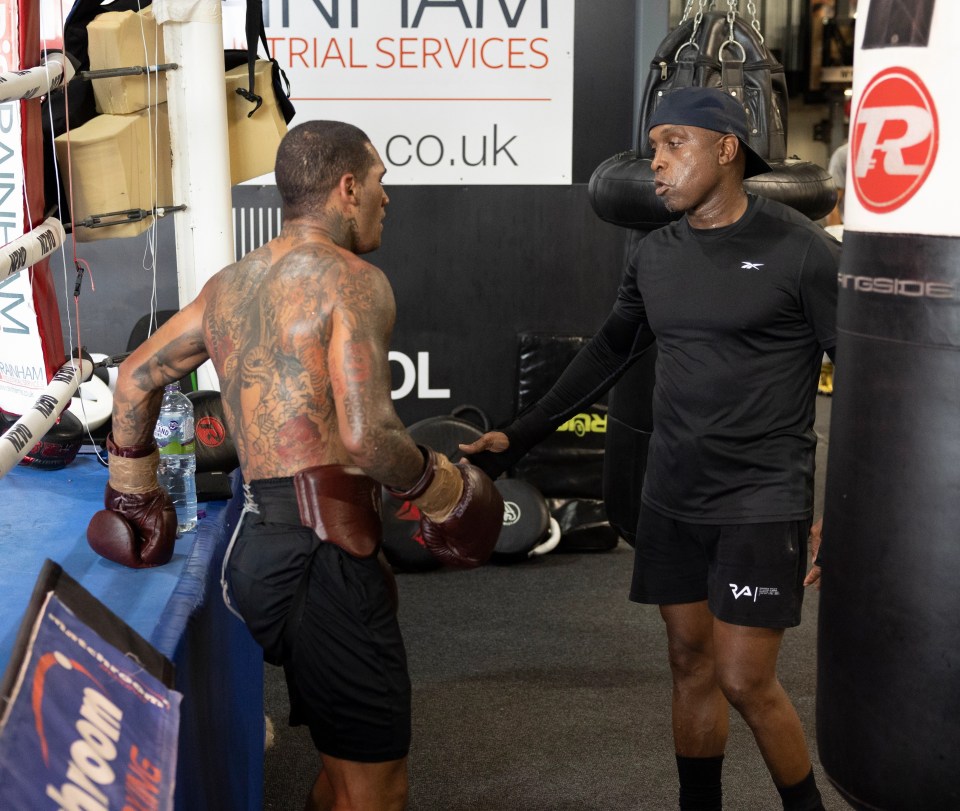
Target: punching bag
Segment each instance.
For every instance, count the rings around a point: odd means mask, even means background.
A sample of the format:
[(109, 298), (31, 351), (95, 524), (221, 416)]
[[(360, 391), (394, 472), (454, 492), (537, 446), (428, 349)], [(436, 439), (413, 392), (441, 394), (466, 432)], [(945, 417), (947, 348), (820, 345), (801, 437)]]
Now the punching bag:
[(826, 488), (818, 644), (817, 735), (820, 760), (829, 779), (856, 809), (960, 809), (960, 584), (960, 234), (956, 182), (960, 175), (960, 110), (954, 97), (960, 54), (955, 42), (960, 26), (960, 4), (951, 0), (873, 1), (858, 6), (844, 236), (839, 291), (837, 365)]

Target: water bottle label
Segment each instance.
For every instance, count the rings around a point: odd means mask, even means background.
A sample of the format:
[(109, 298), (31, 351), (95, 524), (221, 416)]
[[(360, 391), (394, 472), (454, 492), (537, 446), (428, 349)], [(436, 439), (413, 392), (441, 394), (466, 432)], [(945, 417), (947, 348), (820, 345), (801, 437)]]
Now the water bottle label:
[(194, 424), (194, 419), (188, 415), (181, 422), (178, 418), (169, 419), (159, 418), (154, 430), (154, 437), (157, 443), (161, 455), (195, 453)]
[(179, 440), (180, 436), (179, 427), (179, 421), (175, 419), (168, 420), (161, 417), (156, 424), (154, 431), (154, 437), (161, 452), (174, 453), (179, 453), (179, 450), (175, 451), (169, 446), (176, 444), (179, 448)]

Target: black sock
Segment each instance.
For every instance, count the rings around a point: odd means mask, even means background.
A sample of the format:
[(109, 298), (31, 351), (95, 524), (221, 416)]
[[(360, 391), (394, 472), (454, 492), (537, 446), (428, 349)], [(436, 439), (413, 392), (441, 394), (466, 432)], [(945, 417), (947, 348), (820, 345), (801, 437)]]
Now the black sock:
[(680, 787), (679, 803), (681, 811), (722, 811), (722, 796), (721, 773), (724, 755), (713, 757), (693, 758), (676, 755)]
[(802, 781), (792, 786), (777, 787), (783, 804), (784, 811), (824, 811), (821, 795), (817, 787), (812, 769)]

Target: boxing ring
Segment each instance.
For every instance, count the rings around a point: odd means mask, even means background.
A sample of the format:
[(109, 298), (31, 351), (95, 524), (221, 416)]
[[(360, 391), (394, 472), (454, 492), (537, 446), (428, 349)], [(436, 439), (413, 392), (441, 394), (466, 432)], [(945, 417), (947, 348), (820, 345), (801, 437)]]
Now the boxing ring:
[(175, 689), (182, 694), (174, 808), (190, 811), (201, 809), (231, 811), (262, 808), (264, 722), (262, 653), (241, 622), (226, 610), (220, 595), (220, 564), (240, 508), (240, 499), (202, 503), (204, 514), (196, 531), (178, 539), (173, 559), (165, 566), (137, 571), (100, 558), (87, 544), (85, 533), (90, 517), (100, 506), (108, 472), (91, 453), (80, 453), (73, 463), (56, 472), (16, 466), (0, 482), (0, 666), (6, 668), (23, 613), (45, 558), (58, 562), (63, 569), (174, 663), (176, 671)]

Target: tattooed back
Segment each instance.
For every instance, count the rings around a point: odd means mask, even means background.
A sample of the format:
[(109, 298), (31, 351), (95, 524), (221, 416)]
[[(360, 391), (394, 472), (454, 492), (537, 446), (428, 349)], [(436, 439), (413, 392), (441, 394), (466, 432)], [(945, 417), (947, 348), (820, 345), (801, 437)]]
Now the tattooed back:
[(385, 396), (389, 404), (389, 377), (385, 361), (372, 370), (367, 362), (368, 355), (385, 358), (394, 319), (393, 293), (381, 271), (348, 251), (306, 229), (285, 228), (280, 236), (218, 273), (209, 287), (203, 322), (204, 340), (219, 377), (224, 408), (246, 480), (285, 476), (312, 465), (352, 462), (343, 441), (340, 421), (365, 420), (367, 404)]

